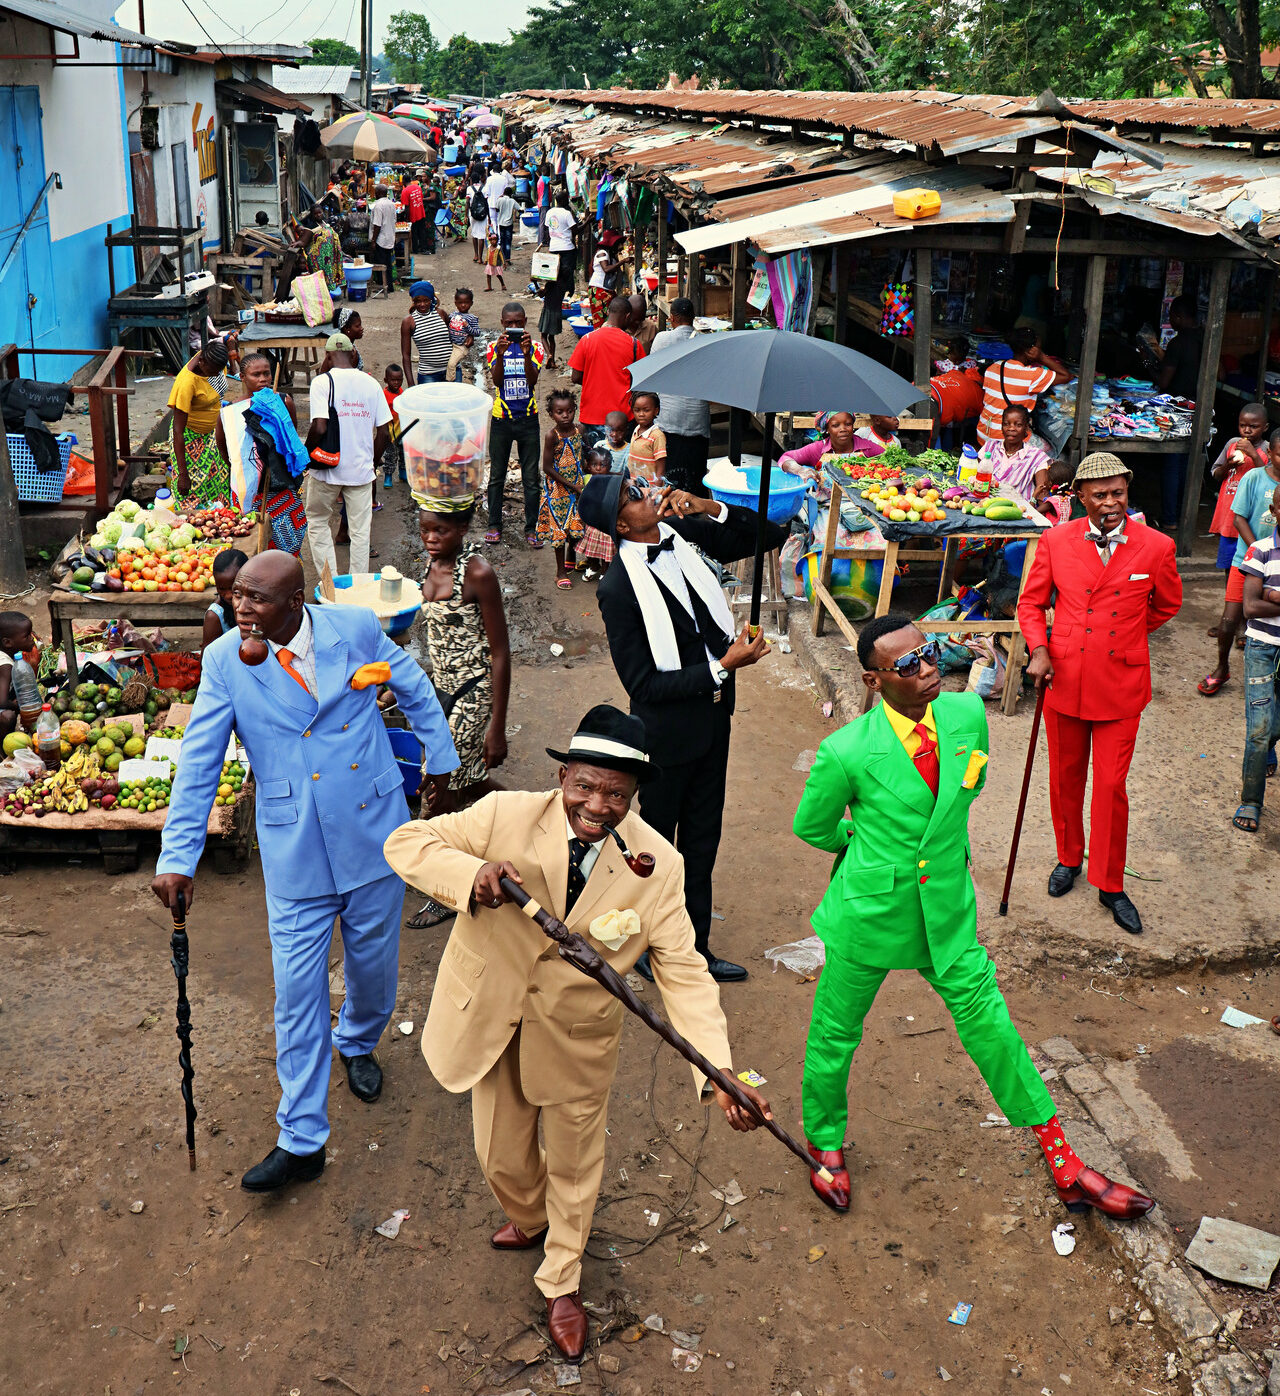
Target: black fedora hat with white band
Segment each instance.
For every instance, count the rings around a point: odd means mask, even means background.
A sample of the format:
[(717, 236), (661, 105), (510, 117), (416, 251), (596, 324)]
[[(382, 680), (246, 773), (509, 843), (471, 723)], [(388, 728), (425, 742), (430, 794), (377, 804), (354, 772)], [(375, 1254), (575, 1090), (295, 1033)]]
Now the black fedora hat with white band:
[(641, 784), (659, 775), (659, 769), (652, 764), (646, 749), (647, 739), (643, 722), (637, 717), (626, 714), (607, 703), (594, 707), (582, 718), (566, 752), (546, 748), (548, 756), (566, 765), (575, 762), (623, 771), (635, 775)]

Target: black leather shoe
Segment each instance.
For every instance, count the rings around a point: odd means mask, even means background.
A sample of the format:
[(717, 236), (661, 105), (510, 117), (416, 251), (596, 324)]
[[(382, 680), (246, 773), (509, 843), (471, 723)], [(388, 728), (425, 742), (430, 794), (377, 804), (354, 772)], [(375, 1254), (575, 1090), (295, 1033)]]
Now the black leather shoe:
[(1115, 923), (1128, 933), (1135, 935), (1142, 933), (1143, 927), (1138, 911), (1125, 892), (1113, 893), (1099, 892), (1099, 900), (1102, 905), (1111, 911)]
[(341, 1059), (346, 1068), (349, 1086), (353, 1094), (367, 1103), (376, 1102), (381, 1094), (383, 1075), (374, 1055), (370, 1053), (356, 1055), (349, 1057), (340, 1054)]
[(706, 956), (709, 973), (717, 983), (733, 983), (745, 981), (749, 976), (746, 968), (713, 955)]
[(1071, 867), (1058, 863), (1050, 875), (1048, 881), (1048, 894), (1055, 898), (1063, 896), (1071, 890), (1076, 879), (1082, 871), (1082, 865)]
[(646, 949), (639, 957), (634, 967), (636, 971), (642, 978), (651, 983), (655, 981), (649, 961), (649, 953)]
[(294, 1154), (280, 1147), (274, 1147), (263, 1161), (243, 1174), (241, 1188), (249, 1193), (265, 1193), (277, 1190), (291, 1183), (313, 1181), (322, 1174), (325, 1164), (325, 1147), (308, 1154)]

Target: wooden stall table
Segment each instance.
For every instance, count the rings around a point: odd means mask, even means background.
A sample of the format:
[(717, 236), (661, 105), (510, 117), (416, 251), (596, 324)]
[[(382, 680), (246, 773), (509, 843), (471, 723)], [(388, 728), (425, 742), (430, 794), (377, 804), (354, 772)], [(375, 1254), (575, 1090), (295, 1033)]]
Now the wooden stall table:
[[(968, 517), (954, 510), (955, 527), (943, 533), (929, 533), (909, 523), (892, 523), (864, 506), (860, 498), (848, 492), (848, 485), (829, 470), (824, 472), (833, 487), (818, 579), (813, 586), (812, 634), (821, 636), (828, 612), (850, 644), (856, 647), (857, 633), (830, 592), (832, 566), (835, 559), (883, 559), (881, 583), (874, 614), (879, 617), (889, 612), (896, 569), (900, 560), (939, 563), (938, 603), (954, 593), (952, 576), (961, 540), (988, 542), (1026, 541), (1026, 549), (1019, 587), (1019, 596), (1030, 571), (1040, 535), (1051, 522), (1032, 508), (1033, 519), (984, 523), (967, 523)], [(1008, 619), (952, 620), (923, 619), (915, 623), (925, 633), (969, 633), (1003, 637), (1008, 649), (1001, 708), (1007, 716), (1015, 711), (1026, 650), (1016, 616)], [(886, 534), (885, 550), (837, 549), (835, 545), (841, 504), (845, 495)], [(943, 542), (942, 549), (910, 546), (926, 540)], [(863, 712), (871, 706), (871, 690), (866, 690)]]
[(302, 324), (286, 324), (255, 320), (242, 328), (238, 336), (242, 357), (247, 351), (260, 349), (276, 351), (279, 355), (279, 371), (276, 383), (291, 381), (295, 372), (301, 372), (306, 382), (316, 372), (323, 357), (325, 341), (333, 331), (328, 323), (312, 327)]

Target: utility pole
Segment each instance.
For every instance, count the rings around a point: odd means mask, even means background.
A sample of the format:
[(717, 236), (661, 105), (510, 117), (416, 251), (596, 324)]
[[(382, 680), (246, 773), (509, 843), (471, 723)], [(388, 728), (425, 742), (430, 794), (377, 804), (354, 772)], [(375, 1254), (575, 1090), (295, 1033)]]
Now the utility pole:
[(362, 76), (363, 104), (366, 111), (371, 110), (372, 106), (373, 24), (373, 0), (362, 0)]

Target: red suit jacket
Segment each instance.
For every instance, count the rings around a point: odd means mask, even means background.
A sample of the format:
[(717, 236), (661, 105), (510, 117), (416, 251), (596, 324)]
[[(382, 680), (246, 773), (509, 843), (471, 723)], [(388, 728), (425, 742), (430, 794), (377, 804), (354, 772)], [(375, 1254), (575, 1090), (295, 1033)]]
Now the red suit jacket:
[[(1174, 543), (1164, 534), (1130, 518), (1125, 529), (1126, 541), (1116, 549), (1105, 568), (1087, 537), (1088, 519), (1080, 519), (1051, 528), (1041, 538), (1016, 613), (1029, 650), (1046, 644), (1054, 667), (1054, 678), (1045, 705), (1059, 713), (1089, 721), (1110, 721), (1138, 715), (1151, 699), (1148, 635), (1178, 613), (1182, 599), (1182, 583), (1176, 567)], [(1045, 610), (1054, 606), (1053, 635), (1047, 635)]]

